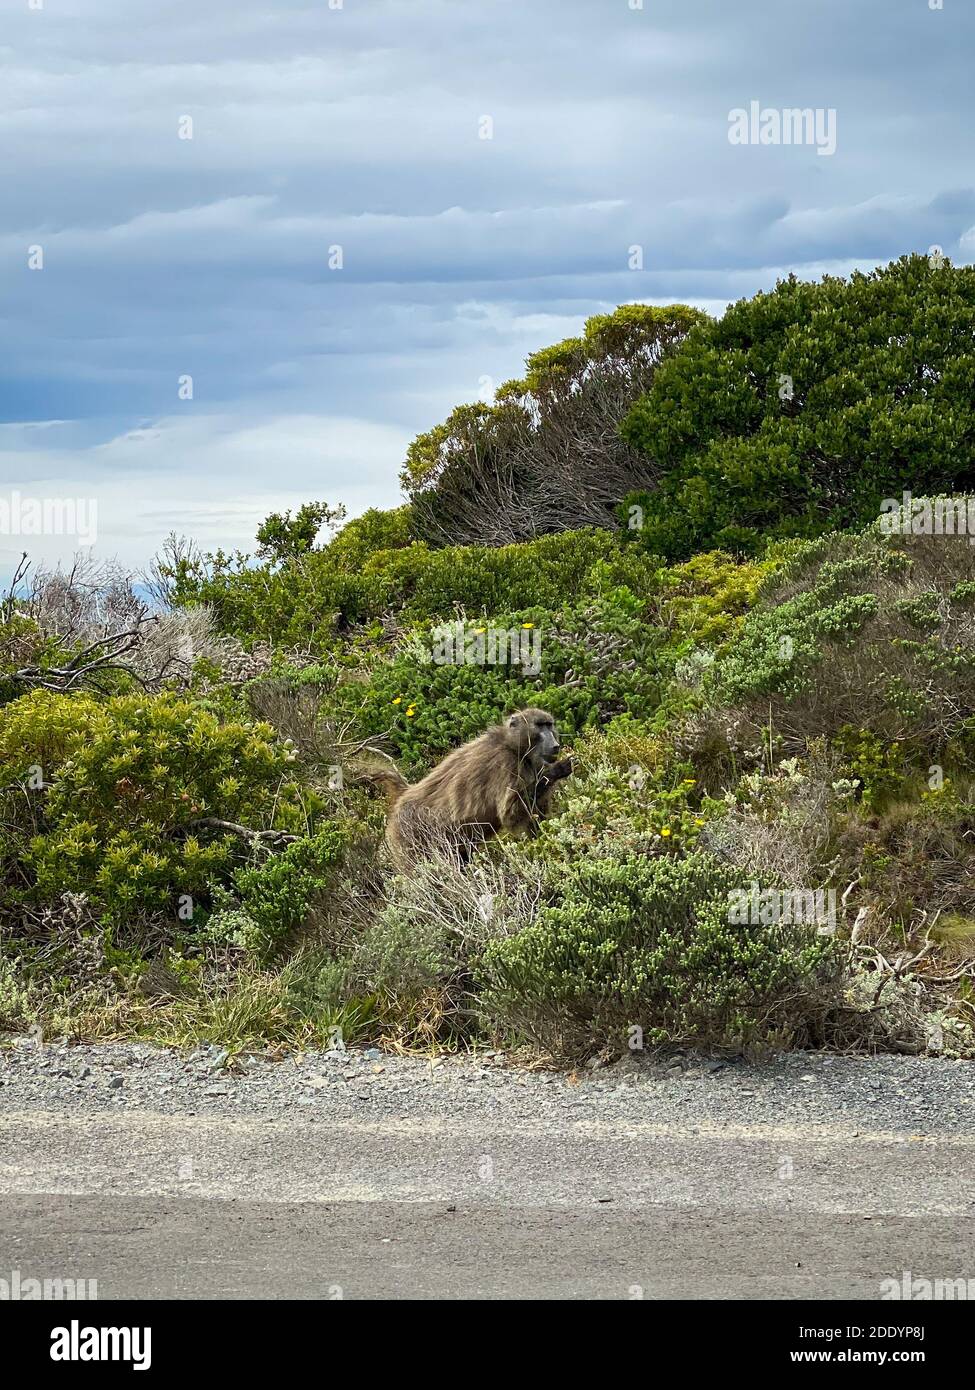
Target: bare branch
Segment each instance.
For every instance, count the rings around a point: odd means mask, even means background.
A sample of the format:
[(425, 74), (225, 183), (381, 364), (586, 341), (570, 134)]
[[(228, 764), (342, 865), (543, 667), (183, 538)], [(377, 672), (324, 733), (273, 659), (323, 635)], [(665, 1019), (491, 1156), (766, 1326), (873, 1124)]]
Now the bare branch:
[(212, 817), (207, 817), (195, 820), (179, 827), (171, 833), (175, 835), (190, 834), (195, 828), (207, 828), (233, 834), (250, 842), (268, 848), (275, 846), (283, 846), (295, 842), (301, 838), (297, 835), (276, 830), (256, 830), (234, 822)]
[(7, 592), (4, 598), (2, 608), (3, 622), (8, 623), (12, 620), (16, 598), (16, 592), (31, 565), (26, 551), (21, 557), (15, 570)]
[(144, 609), (133, 628), (94, 640), (62, 666), (45, 666), (29, 665), (9, 673), (8, 678), (19, 682), (30, 688), (40, 688), (56, 691), (67, 691), (96, 674), (113, 670), (122, 671), (141, 680), (128, 664), (119, 659), (138, 647), (145, 627), (158, 621), (156, 616), (148, 614)]

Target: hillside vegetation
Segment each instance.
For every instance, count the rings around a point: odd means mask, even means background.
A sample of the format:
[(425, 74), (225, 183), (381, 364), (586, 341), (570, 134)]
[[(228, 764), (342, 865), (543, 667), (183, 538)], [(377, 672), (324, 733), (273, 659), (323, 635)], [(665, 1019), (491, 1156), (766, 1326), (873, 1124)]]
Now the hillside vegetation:
[[(975, 1055), (975, 551), (967, 534), (945, 534), (933, 497), (957, 498), (954, 532), (975, 508), (975, 271), (913, 255), (871, 274), (807, 284), (792, 278), (711, 320), (692, 308), (630, 305), (589, 321), (582, 336), (535, 354), (490, 405), (465, 405), (414, 443), (403, 466), (404, 506), (352, 519), (318, 501), (263, 522), (254, 555), (205, 554), (172, 537), (153, 569), (151, 608), (133, 576), (91, 566), (19, 577), (0, 615), (0, 1030), (217, 1041), (231, 1050), (373, 1040), (392, 1047), (506, 1045), (574, 1061), (663, 1043), (735, 1050), (819, 1046)], [(530, 703), (552, 711), (576, 768), (535, 838), (499, 838), (463, 865), (447, 852), (397, 876), (383, 847), (384, 803), (370, 772), (391, 759), (411, 781), (507, 712)], [(486, 660), (483, 634), (501, 631), (524, 659)]]

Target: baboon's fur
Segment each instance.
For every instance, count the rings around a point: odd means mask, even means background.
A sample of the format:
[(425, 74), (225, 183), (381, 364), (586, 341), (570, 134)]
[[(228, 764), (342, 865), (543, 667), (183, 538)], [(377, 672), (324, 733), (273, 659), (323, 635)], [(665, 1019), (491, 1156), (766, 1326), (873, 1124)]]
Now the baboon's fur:
[(374, 773), (375, 779), (385, 783), (390, 804), (385, 835), (397, 867), (408, 867), (438, 842), (446, 840), (466, 851), (503, 830), (532, 833), (548, 812), (555, 784), (572, 772), (570, 759), (554, 760), (559, 746), (553, 718), (546, 711), (531, 708), (520, 711), (448, 755), (434, 770), (413, 786), (406, 783), (400, 774), (384, 769)]

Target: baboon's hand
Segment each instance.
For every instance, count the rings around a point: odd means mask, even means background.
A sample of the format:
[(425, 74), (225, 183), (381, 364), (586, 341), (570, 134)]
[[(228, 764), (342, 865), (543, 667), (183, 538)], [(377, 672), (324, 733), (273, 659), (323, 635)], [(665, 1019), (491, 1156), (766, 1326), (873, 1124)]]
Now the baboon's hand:
[(573, 773), (572, 759), (568, 757), (546, 767), (541, 776), (540, 780), (546, 789)]

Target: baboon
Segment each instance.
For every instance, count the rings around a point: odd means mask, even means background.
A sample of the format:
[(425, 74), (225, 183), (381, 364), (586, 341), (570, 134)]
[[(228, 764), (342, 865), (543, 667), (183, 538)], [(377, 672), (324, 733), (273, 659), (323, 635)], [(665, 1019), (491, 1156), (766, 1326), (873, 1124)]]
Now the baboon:
[(437, 843), (450, 843), (465, 857), (479, 844), (503, 830), (534, 834), (541, 819), (548, 813), (554, 786), (573, 771), (570, 759), (558, 760), (559, 740), (552, 715), (538, 708), (520, 710), (452, 753), (418, 783), (409, 786), (400, 774), (385, 770), (373, 774), (387, 785), (390, 803), (385, 835), (397, 867), (406, 868)]

